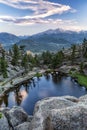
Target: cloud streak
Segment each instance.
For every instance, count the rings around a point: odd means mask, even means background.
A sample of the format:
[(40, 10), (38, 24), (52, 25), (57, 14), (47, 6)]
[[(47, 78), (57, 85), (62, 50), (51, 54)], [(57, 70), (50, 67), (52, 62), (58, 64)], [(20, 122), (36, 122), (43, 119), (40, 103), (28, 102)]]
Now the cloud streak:
[(43, 19), (43, 16), (42, 18), (36, 17), (24, 16), (26, 17), (19, 17), (5, 16), (0, 16), (0, 22), (12, 23), (20, 25), (23, 25), (24, 27), (24, 23), (26, 26), (26, 24), (30, 24), (31, 25), (32, 24), (41, 23), (45, 24), (43, 23), (50, 23), (48, 22), (56, 23), (57, 20), (58, 22), (62, 20), (58, 19), (54, 19), (56, 20), (52, 19)]
[(58, 28), (62, 28), (66, 30), (70, 30), (79, 31), (84, 30), (84, 28), (80, 26), (78, 26), (78, 22), (77, 24), (76, 20), (67, 20), (57, 19), (53, 20), (55, 19), (50, 19), (36, 18), (27, 18), (25, 20), (25, 17), (20, 18), (22, 17), (18, 17), (4, 16), (0, 16), (0, 22), (12, 23), (13, 24), (20, 26), (25, 26), (29, 25), (30, 26), (36, 24), (42, 24), (49, 25), (50, 24), (56, 26)]
[(75, 12), (76, 10), (71, 8), (69, 5), (63, 5), (58, 3), (48, 2), (50, 1), (38, 0), (0, 0), (0, 3), (2, 3), (9, 6), (23, 10), (28, 9), (28, 10), (33, 12), (32, 13), (29, 17), (33, 17), (32, 16), (36, 18), (36, 17), (43, 18), (41, 17), (46, 17), (56, 14), (62, 14), (62, 13), (70, 11), (71, 12)]
[(8, 22), (6, 23), (10, 22), (18, 25), (22, 25), (23, 26), (28, 24), (29, 25), (36, 24), (37, 23), (41, 24), (42, 23), (47, 24), (51, 22), (54, 23), (57, 21), (60, 22), (62, 21), (59, 19), (54, 22), (54, 20), (52, 19), (44, 19), (38, 18), (40, 19), (36, 18), (31, 18), (25, 17), (27, 18), (23, 17), (19, 17), (21, 18), (17, 17), (19, 18), (8, 16), (0, 16), (0, 21), (3, 22)]
[(58, 23), (63, 20), (57, 19), (55, 21), (51, 19), (48, 19), (48, 17), (49, 17), (56, 14), (57, 16), (57, 14), (61, 14), (69, 11), (74, 12), (75, 10), (71, 8), (71, 7), (67, 5), (63, 5), (58, 3), (48, 2), (50, 1), (38, 0), (0, 0), (0, 4), (1, 3), (14, 7), (15, 8), (23, 9), (21, 10), (28, 9), (30, 11), (31, 9), (32, 13), (26, 16), (26, 14), (24, 17), (20, 17), (19, 15), (19, 17), (5, 16), (0, 16), (0, 22), (14, 23), (18, 25), (23, 25), (21, 24), (25, 25), (23, 24), (27, 25), (26, 24), (30, 25), (38, 23), (47, 23), (49, 24), (50, 22), (54, 24), (58, 22)]
[[(52, 24), (58, 27), (63, 27), (67, 29), (68, 27), (71, 28), (73, 27), (79, 30), (80, 28), (79, 26), (78, 28), (76, 21), (74, 20), (63, 20), (58, 18), (57, 20), (57, 16), (61, 15), (61, 14), (69, 12), (73, 13), (77, 11), (68, 5), (59, 4), (59, 3), (50, 2), (47, 0), (0, 0), (0, 4), (1, 3), (5, 5), (7, 5), (14, 8), (22, 10), (22, 11), (27, 10), (29, 12), (27, 16), (25, 13), (25, 16), (20, 16), (20, 14), (19, 12), (19, 16), (16, 17), (8, 15), (0, 16), (0, 22), (5, 23), (11, 23), (13, 25), (25, 26), (29, 25), (30, 26), (36, 24), (49, 24), (47, 25), (51, 24), (52, 26)], [(56, 19), (53, 19), (52, 16), (55, 15), (56, 15)], [(51, 16), (51, 19), (50, 17)]]

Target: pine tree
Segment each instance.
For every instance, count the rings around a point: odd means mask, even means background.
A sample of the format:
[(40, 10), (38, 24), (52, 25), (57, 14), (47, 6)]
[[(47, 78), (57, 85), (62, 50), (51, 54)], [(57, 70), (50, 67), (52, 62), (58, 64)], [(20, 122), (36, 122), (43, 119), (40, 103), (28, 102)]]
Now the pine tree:
[(6, 52), (2, 51), (2, 57), (0, 59), (0, 71), (4, 78), (7, 78), (7, 61), (5, 59), (5, 53)]
[(75, 57), (76, 45), (72, 45), (71, 50), (72, 48), (71, 59), (72, 65), (75, 59)]
[(19, 57), (20, 59), (20, 54), (19, 47), (15, 44), (14, 43), (12, 50), (13, 50), (12, 63), (13, 65), (17, 65), (18, 63)]
[(25, 68), (25, 72), (28, 68), (28, 58), (27, 54), (25, 54), (22, 59), (21, 65)]
[(52, 67), (55, 68), (61, 65), (63, 61), (64, 57), (64, 53), (61, 51), (60, 51), (54, 55), (52, 62)]
[(84, 37), (82, 49), (82, 53), (84, 58), (87, 58), (87, 41)]
[(47, 65), (51, 63), (52, 61), (52, 54), (48, 51), (44, 52), (42, 54), (43, 63)]
[(81, 62), (80, 67), (80, 72), (83, 73), (84, 66), (83, 62)]

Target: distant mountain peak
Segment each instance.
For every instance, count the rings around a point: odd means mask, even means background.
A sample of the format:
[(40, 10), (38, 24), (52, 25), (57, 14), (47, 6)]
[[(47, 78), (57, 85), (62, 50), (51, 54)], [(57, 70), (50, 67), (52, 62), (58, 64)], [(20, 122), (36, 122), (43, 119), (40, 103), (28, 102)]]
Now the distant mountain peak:
[(57, 29), (52, 29), (36, 34), (31, 36), (26, 39), (22, 40), (17, 43), (19, 45), (24, 45), (26, 46), (26, 50), (30, 50), (34, 52), (38, 52), (47, 51), (45, 50), (54, 51), (52, 52), (59, 51), (57, 50), (64, 48), (62, 47), (66, 47), (66, 48), (71, 46), (73, 44), (78, 44), (82, 43), (82, 42), (85, 36), (87, 39), (87, 33), (81, 32), (78, 33), (78, 32), (68, 30), (64, 30), (59, 28)]
[(46, 31), (30, 36), (18, 36), (11, 34), (7, 33), (3, 32), (5, 33), (0, 33), (0, 43), (1, 43), (5, 46), (11, 47), (13, 43), (15, 43), (19, 45), (24, 45), (26, 46), (26, 50), (29, 50), (35, 52), (40, 52), (48, 50), (51, 51), (58, 51), (58, 50), (63, 48), (64, 47), (70, 47), (74, 42), (74, 44), (78, 44), (82, 43), (83, 39), (86, 38), (87, 40), (87, 31), (82, 31), (78, 32), (69, 30), (64, 30), (59, 28), (57, 29), (50, 29)]
[(78, 32), (70, 30), (65, 30), (61, 28), (56, 28), (58, 29), (50, 29), (43, 32), (41, 32), (37, 34), (31, 35), (34, 36), (38, 36), (36, 35), (40, 36), (44, 34), (46, 35), (53, 34), (68, 33), (68, 34), (77, 33), (81, 33), (79, 32)]
[(3, 33), (0, 33), (0, 43), (5, 44), (3, 45), (9, 44), (7, 45), (12, 44), (17, 42), (21, 39), (20, 38), (13, 34), (5, 32), (1, 32)]

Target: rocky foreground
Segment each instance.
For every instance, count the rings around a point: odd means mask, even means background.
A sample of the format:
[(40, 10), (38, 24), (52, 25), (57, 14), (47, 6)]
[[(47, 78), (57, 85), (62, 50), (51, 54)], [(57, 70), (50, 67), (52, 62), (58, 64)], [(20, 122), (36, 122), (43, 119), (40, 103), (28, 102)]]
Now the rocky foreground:
[(70, 96), (56, 97), (47, 98), (40, 101), (36, 104), (33, 116), (29, 116), (22, 108), (18, 107), (13, 107), (12, 109), (6, 108), (1, 108), (0, 111), (0, 130), (87, 130), (87, 95), (86, 95), (79, 98), (74, 97)]

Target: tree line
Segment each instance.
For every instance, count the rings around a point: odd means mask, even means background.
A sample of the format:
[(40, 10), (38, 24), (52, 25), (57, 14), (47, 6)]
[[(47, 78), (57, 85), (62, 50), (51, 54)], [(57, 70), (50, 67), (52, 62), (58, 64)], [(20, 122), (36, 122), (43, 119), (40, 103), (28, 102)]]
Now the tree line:
[[(34, 67), (41, 67), (48, 66), (46, 67), (54, 69), (60, 67), (64, 62), (65, 61), (70, 61), (71, 63), (71, 65), (75, 63), (73, 62), (76, 62), (78, 56), (80, 58), (81, 62), (80, 66), (80, 70), (83, 71), (84, 63), (83, 64), (84, 58), (87, 59), (87, 41), (84, 37), (83, 44), (79, 46), (77, 47), (79, 47), (78, 52), (78, 54), (76, 54), (77, 48), (75, 44), (72, 45), (70, 49), (70, 54), (66, 56), (64, 50), (65, 50), (64, 48), (59, 51), (55, 53), (48, 51), (42, 52), (42, 54), (37, 55), (36, 53), (33, 57), (30, 53), (29, 56), (26, 52), (25, 47), (24, 45), (19, 46), (16, 44), (13, 45), (12, 49), (9, 49), (9, 55), (11, 58), (10, 64), (14, 65), (12, 66), (17, 66), (21, 67), (20, 66), (24, 68), (27, 73), (27, 70), (31, 70)], [(7, 68), (9, 63), (7, 57), (6, 59), (6, 54), (4, 50), (4, 48), (1, 52), (0, 61), (0, 75), (4, 75), (3, 76), (5, 79), (8, 75), (7, 72)]]

